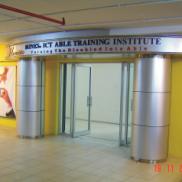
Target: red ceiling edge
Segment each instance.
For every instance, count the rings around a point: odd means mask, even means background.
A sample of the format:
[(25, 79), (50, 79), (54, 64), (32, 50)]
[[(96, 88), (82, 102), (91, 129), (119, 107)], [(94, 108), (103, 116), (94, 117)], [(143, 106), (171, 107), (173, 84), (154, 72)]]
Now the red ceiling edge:
[(34, 13), (29, 12), (24, 10), (19, 9), (9, 6), (5, 5), (0, 3), (0, 8), (3, 9), (17, 13), (26, 15), (32, 17), (38, 18), (43, 20), (51, 22), (56, 23), (60, 25), (65, 25), (65, 19), (63, 16), (62, 21), (55, 19), (42, 15)]

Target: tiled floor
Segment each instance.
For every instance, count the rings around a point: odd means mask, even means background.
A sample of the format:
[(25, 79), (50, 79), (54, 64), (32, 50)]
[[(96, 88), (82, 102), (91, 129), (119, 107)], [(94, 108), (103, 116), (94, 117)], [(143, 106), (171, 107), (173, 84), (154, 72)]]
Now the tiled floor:
[[(105, 139), (108, 140), (118, 142), (119, 134), (119, 124), (113, 124), (101, 122), (92, 122), (91, 120), (90, 127), (90, 136), (97, 138)], [(75, 132), (84, 131), (88, 130), (88, 121), (84, 120), (82, 120), (76, 119), (75, 126)], [(70, 121), (68, 118), (66, 121), (66, 133), (70, 134)]]
[[(91, 121), (90, 124), (90, 134), (89, 134), (91, 137), (103, 139), (112, 141), (118, 143), (119, 135), (119, 123), (117, 124), (113, 124), (105, 122), (97, 122)], [(77, 119), (75, 123), (76, 123), (75, 128), (75, 132), (84, 131), (88, 130), (88, 121), (84, 120), (81, 120)], [(70, 119), (67, 118), (66, 123), (66, 128), (65, 132), (68, 134), (70, 134)], [(131, 123), (128, 127), (128, 138), (131, 138)], [(125, 126), (123, 124), (123, 130)]]
[[(15, 181), (20, 182), (98, 182), (164, 182), (178, 182), (182, 181), (182, 173), (179, 172), (180, 164), (182, 164), (182, 159), (171, 158), (166, 162), (162, 164), (162, 172), (154, 172), (154, 164), (137, 163), (129, 159), (129, 148), (122, 148), (104, 143), (98, 141), (88, 137), (85, 137), (73, 139), (68, 137), (59, 136), (55, 137), (46, 137), (42, 139), (31, 140), (29, 139), (19, 139), (16, 135), (14, 129), (4, 128), (6, 127), (0, 127), (0, 182), (11, 182)], [(174, 164), (174, 172), (168, 172), (168, 164)]]

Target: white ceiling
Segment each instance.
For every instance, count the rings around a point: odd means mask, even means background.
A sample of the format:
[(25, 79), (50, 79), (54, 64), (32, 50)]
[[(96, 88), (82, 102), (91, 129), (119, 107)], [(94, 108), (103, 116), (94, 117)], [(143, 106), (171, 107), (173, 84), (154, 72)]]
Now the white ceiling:
[(34, 18), (0, 9), (0, 41), (6, 41), (16, 37), (47, 32), (53, 32), (69, 30), (91, 29), (112, 28), (115, 32), (134, 33), (163, 33), (182, 34), (182, 0), (0, 0), (0, 3), (31, 12), (45, 15), (59, 20), (63, 17), (65, 17), (66, 25), (62, 26), (42, 20)]

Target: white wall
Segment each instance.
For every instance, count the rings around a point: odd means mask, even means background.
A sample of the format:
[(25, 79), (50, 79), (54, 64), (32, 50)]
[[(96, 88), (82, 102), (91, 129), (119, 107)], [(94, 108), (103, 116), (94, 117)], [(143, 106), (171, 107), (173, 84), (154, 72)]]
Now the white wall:
[[(117, 63), (113, 64), (109, 63), (102, 64), (98, 63), (99, 64), (90, 64), (92, 68), (92, 86), (91, 90), (92, 94), (91, 120), (109, 122), (119, 123), (120, 104), (121, 70), (121, 64)], [(77, 112), (76, 110), (77, 118), (83, 119), (87, 119), (88, 114), (87, 111), (87, 98), (86, 92), (88, 92), (88, 85), (87, 81), (88, 77), (87, 71), (79, 70), (78, 68), (77, 78), (78, 78), (77, 82), (76, 91), (77, 91), (76, 98), (77, 103), (76, 104)], [(70, 115), (70, 99), (71, 91), (70, 93), (71, 85), (71, 66), (69, 63), (67, 73), (67, 101), (66, 116), (69, 117)], [(130, 87), (130, 91), (129, 96), (132, 101), (133, 79), (133, 72), (134, 66), (132, 63), (129, 68), (132, 69), (130, 77), (131, 78)], [(131, 123), (131, 111), (129, 111), (129, 123)], [(129, 104), (129, 108), (131, 108), (131, 101)]]
[(121, 77), (121, 64), (93, 64), (92, 67), (92, 91), (93, 103), (91, 113), (91, 120), (101, 121), (119, 123), (120, 103), (120, 97)]

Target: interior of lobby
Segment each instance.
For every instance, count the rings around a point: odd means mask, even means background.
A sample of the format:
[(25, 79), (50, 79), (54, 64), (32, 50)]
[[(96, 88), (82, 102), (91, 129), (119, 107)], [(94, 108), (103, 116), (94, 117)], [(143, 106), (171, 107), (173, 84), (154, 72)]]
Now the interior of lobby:
[[(131, 0), (127, 1), (123, 0), (87, 0), (81, 1), (65, 0), (37, 0), (1, 0), (0, 5), (0, 144), (1, 151), (0, 162), (0, 181), (4, 182), (21, 181), (29, 182), (33, 181), (90, 182), (97, 181), (102, 182), (159, 182), (163, 181), (170, 182), (182, 182), (182, 114), (181, 110), (182, 102), (182, 87), (181, 83), (182, 75), (182, 26), (181, 22), (182, 16), (182, 1), (178, 0)], [(5, 100), (6, 88), (9, 93), (11, 103)], [(10, 77), (9, 86), (6, 87), (5, 77)]]

